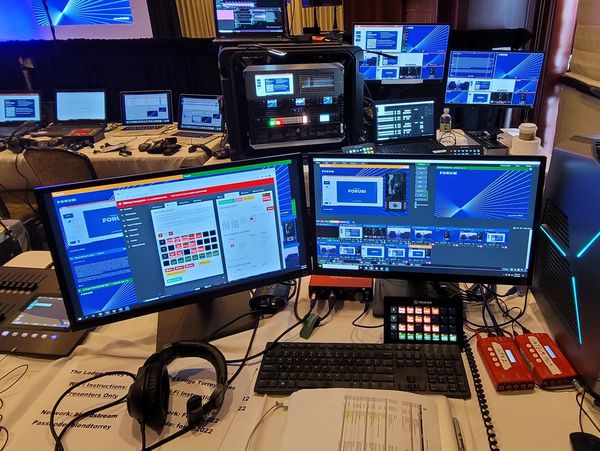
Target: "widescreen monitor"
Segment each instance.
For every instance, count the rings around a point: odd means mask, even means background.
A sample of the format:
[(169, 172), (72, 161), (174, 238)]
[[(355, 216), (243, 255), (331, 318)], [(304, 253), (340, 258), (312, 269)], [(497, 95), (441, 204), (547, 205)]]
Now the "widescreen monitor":
[(535, 102), (540, 77), (543, 65), (544, 54), (540, 52), (479, 51), (461, 51), (451, 51), (449, 62), (448, 75), (446, 83), (445, 103), (449, 105), (483, 105), (507, 107), (532, 107)]
[(0, 124), (4, 123), (11, 124), (21, 123), (29, 121), (38, 122), (41, 120), (41, 102), (39, 93), (4, 93), (0, 92)]
[(222, 36), (251, 33), (258, 34), (278, 34), (283, 35), (285, 30), (285, 0), (214, 0), (215, 16), (217, 32), (217, 36)]
[(313, 243), (311, 251), (314, 273), (356, 276), (472, 282), (530, 284), (532, 275), (533, 249), (538, 228), (539, 202), (542, 190), (545, 161), (544, 157), (450, 157), (412, 156), (313, 155), (309, 161), (312, 215)]
[(166, 90), (162, 91), (139, 91), (121, 92), (122, 123), (126, 125), (163, 124), (168, 124), (172, 123), (172, 110), (171, 91)]
[(105, 91), (96, 91), (88, 90), (86, 91), (57, 91), (55, 97), (55, 111), (57, 121), (95, 121), (102, 122), (106, 121), (106, 95)]
[[(303, 220), (304, 190), (302, 163), (299, 154), (229, 164), (93, 181), (69, 185), (38, 188), (36, 194), (72, 329), (91, 327), (151, 312), (169, 309), (193, 302), (200, 304), (212, 302), (213, 298), (297, 277), (307, 271), (306, 243)], [(227, 306), (216, 302), (213, 309)]]
[(382, 23), (380, 24), (354, 24), (353, 31), (353, 44), (364, 49), (364, 59), (359, 66), (365, 80), (443, 80), (450, 28), (450, 25), (430, 24), (400, 24)]

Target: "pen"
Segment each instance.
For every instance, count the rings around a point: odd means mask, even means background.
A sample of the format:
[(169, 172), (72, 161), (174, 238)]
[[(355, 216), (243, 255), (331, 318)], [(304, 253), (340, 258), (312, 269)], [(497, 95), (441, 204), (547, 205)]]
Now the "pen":
[(463, 438), (461, 430), (459, 420), (455, 417), (453, 417), (453, 421), (454, 429), (456, 437), (458, 449), (460, 451), (466, 451), (466, 449)]

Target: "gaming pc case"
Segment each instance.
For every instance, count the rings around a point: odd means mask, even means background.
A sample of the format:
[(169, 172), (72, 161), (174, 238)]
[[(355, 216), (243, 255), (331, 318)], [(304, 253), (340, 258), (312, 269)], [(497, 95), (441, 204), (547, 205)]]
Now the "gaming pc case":
[(540, 239), (534, 271), (533, 293), (545, 316), (557, 342), (567, 357), (595, 394), (598, 401), (600, 393), (600, 304), (599, 290), (600, 262), (600, 136), (575, 136), (554, 148), (544, 194)]

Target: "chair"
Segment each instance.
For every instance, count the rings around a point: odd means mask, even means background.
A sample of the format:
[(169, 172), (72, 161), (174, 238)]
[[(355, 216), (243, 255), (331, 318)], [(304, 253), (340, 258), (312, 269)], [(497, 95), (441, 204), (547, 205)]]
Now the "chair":
[(90, 160), (87, 156), (64, 149), (54, 148), (26, 148), (23, 155), (32, 170), (40, 181), (42, 185), (51, 185), (84, 181), (98, 178)]

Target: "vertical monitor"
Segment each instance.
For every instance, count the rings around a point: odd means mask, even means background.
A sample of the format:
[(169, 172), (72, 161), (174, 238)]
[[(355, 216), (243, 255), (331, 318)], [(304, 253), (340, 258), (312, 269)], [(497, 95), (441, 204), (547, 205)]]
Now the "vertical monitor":
[(544, 157), (491, 157), (371, 156), (349, 155), (343, 156), (315, 156), (310, 161), (311, 204), (313, 211), (313, 242), (312, 251), (315, 272), (350, 276), (365, 275), (388, 278), (416, 278), (434, 280), (456, 280), (529, 284), (532, 276), (532, 251), (536, 235), (545, 161)]
[(408, 79), (425, 80), (443, 80), (450, 28), (450, 25), (430, 24), (354, 24), (353, 33), (353, 44), (364, 49), (364, 59), (361, 63), (360, 70), (366, 80), (404, 80)]
[(106, 121), (106, 93), (103, 91), (57, 91), (55, 99), (56, 117), (57, 121), (97, 121), (102, 122)]
[(170, 124), (172, 121), (172, 114), (171, 91), (166, 90), (164, 91), (143, 91), (121, 92), (122, 124), (127, 125), (162, 124)]
[(246, 34), (264, 34), (283, 35), (285, 30), (285, 0), (214, 0), (217, 36), (222, 36)]
[(181, 130), (195, 130), (219, 132), (223, 130), (223, 119), (221, 111), (221, 97), (208, 95), (181, 95), (179, 99), (179, 115), (178, 128)]
[(483, 105), (511, 107), (532, 107), (535, 102), (540, 77), (543, 65), (544, 54), (540, 52), (479, 51), (452, 51), (450, 55), (445, 97), (445, 103), (449, 105)]
[(21, 123), (29, 121), (38, 122), (41, 120), (41, 102), (39, 93), (0, 93), (0, 123)]
[(177, 307), (195, 301), (200, 302), (304, 274), (307, 269), (303, 216), (304, 194), (302, 163), (299, 154), (221, 165), (42, 188), (36, 191), (71, 326), (75, 329), (90, 327), (152, 312)]

